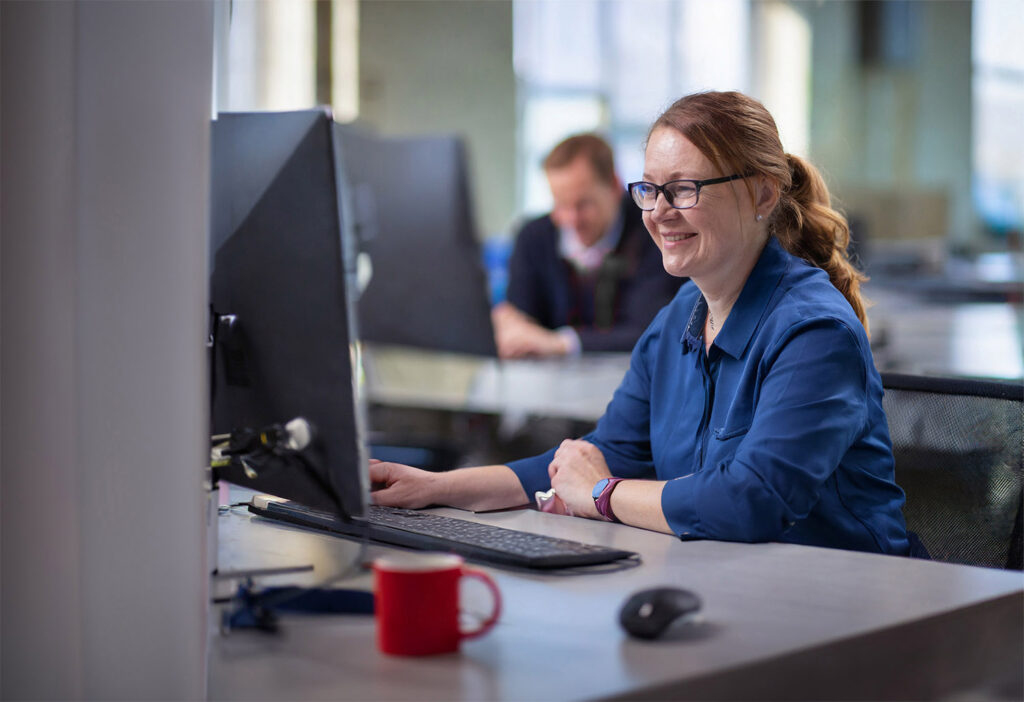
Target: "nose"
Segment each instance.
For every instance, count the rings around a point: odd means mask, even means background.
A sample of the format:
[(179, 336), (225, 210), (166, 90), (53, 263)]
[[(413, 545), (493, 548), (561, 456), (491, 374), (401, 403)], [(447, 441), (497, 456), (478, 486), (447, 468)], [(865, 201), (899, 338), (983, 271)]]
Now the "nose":
[(555, 207), (552, 218), (558, 226), (569, 229), (576, 229), (579, 218), (577, 208), (568, 206)]
[(658, 191), (655, 195), (655, 208), (650, 211), (650, 217), (655, 221), (660, 221), (671, 215), (681, 211), (672, 207), (669, 203), (667, 198), (663, 192)]

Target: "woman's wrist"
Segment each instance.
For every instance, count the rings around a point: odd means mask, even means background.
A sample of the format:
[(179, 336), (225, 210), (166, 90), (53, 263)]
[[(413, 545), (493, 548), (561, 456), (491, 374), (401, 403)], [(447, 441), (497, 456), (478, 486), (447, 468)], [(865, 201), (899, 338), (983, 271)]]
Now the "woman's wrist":
[(661, 499), (666, 482), (650, 480), (628, 480), (616, 488), (611, 496), (610, 502), (614, 513), (618, 521), (629, 525), (665, 533), (673, 533), (668, 523), (662, 508)]
[(447, 506), (458, 506), (453, 498), (454, 496), (454, 490), (451, 477), (455, 471), (435, 472), (431, 473), (428, 485), (428, 492), (432, 499), (432, 503)]
[(611, 505), (612, 496), (617, 485), (626, 479), (612, 477), (600, 480), (596, 483), (592, 494), (594, 505), (599, 516), (607, 521), (619, 521), (616, 517)]
[(460, 468), (438, 473), (433, 473), (427, 488), (434, 503), (468, 510), (481, 511), (514, 507), (529, 503), (526, 494), (516, 474), (506, 465), (495, 465)]

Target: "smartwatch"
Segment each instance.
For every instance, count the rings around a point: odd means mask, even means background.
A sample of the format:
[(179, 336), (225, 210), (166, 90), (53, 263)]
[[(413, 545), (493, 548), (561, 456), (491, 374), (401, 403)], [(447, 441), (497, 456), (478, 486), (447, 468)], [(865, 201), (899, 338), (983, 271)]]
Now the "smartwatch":
[(622, 478), (605, 478), (597, 482), (592, 491), (592, 495), (596, 509), (601, 516), (607, 521), (611, 522), (618, 521), (613, 513), (610, 502), (612, 493), (616, 485), (624, 479)]

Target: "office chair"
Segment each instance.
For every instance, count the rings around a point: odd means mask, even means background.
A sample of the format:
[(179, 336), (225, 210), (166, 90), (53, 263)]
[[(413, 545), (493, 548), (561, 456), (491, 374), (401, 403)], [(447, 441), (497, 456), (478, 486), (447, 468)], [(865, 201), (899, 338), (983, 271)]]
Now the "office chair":
[(1024, 384), (883, 373), (884, 404), (894, 448), (896, 481), (908, 495), (904, 510), (908, 529), (918, 535), (933, 559), (963, 564), (1021, 570), (1024, 551), (1021, 535), (1024, 463)]

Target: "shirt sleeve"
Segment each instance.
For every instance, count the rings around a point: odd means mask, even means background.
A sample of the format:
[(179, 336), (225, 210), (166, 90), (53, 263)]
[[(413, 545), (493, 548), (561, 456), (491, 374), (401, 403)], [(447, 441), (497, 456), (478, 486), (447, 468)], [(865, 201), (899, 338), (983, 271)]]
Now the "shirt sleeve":
[[(593, 432), (581, 437), (600, 449), (612, 474), (618, 477), (633, 478), (653, 478), (655, 474), (650, 441), (650, 384), (647, 349), (655, 342), (661, 325), (656, 321), (637, 344), (633, 352), (629, 369)], [(557, 447), (543, 454), (509, 463), (509, 467), (515, 472), (528, 496), (551, 488), (547, 470)]]
[(867, 389), (866, 352), (860, 348), (861, 340), (839, 320), (816, 320), (788, 332), (763, 358), (758, 371), (763, 374), (749, 428), (734, 428), (739, 435), (737, 448), (730, 459), (691, 474), (668, 481), (662, 494), (662, 509), (671, 528), (682, 537), (754, 542), (776, 540), (792, 525), (809, 514), (825, 484), (867, 422)]
[(582, 351), (579, 335), (575, 329), (569, 325), (565, 327), (561, 327), (555, 330), (567, 343), (567, 356), (579, 356)]

